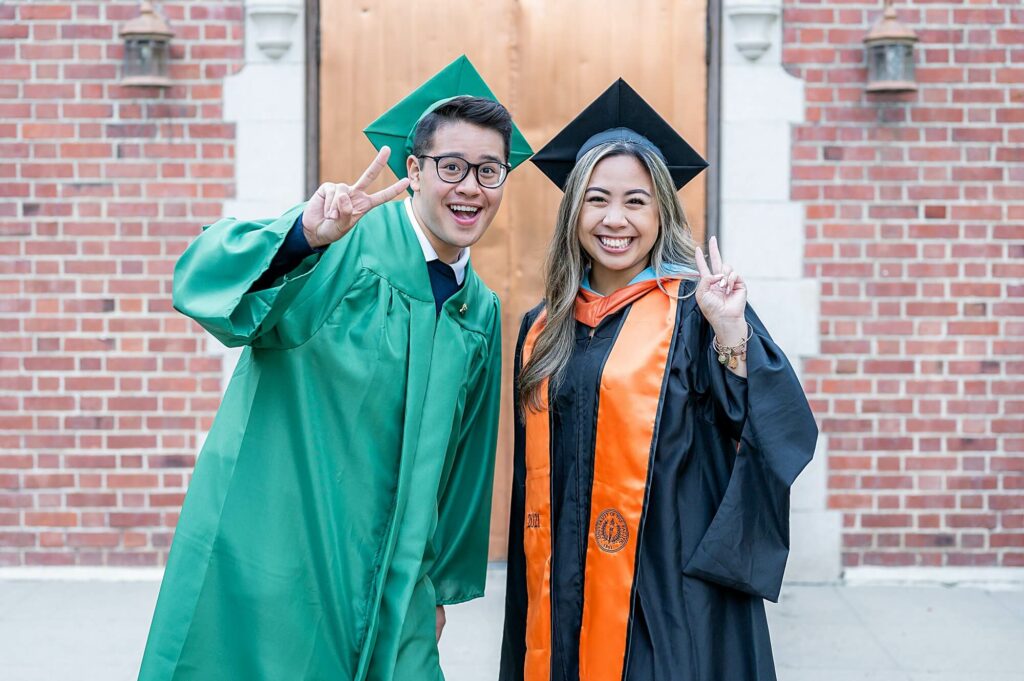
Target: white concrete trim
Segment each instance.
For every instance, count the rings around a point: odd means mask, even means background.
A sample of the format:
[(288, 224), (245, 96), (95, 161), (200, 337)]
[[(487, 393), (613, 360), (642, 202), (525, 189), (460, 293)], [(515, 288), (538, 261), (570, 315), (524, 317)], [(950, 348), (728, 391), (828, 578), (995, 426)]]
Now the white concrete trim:
[[(307, 198), (304, 186), (306, 158), (305, 137), (305, 43), (303, 15), (303, 3), (298, 0), (246, 0), (246, 41), (244, 69), (224, 79), (224, 117), (236, 124), (235, 180), (236, 196), (224, 202), (224, 215), (241, 218), (265, 218), (276, 217)], [(259, 47), (257, 18), (265, 9), (277, 10), (283, 7), (296, 14), (287, 26), (288, 36), (279, 39), (291, 45), (285, 54), (272, 57)], [(208, 335), (207, 351), (222, 358), (222, 392), (226, 389), (242, 352), (242, 348), (227, 348)], [(199, 452), (207, 436), (205, 431), (200, 434)]]
[(276, 60), (288, 52), (293, 42), (293, 26), (302, 12), (302, 7), (298, 0), (247, 0), (247, 17), (256, 29), (255, 43), (268, 58)]
[(0, 568), (0, 581), (90, 581), (113, 582), (146, 582), (162, 580), (164, 568), (96, 567), (61, 566), (47, 567), (39, 567), (22, 567)]
[[(819, 354), (819, 282), (804, 277), (804, 205), (790, 198), (792, 126), (805, 120), (804, 83), (782, 68), (782, 22), (773, 19), (765, 24), (766, 35), (752, 42), (743, 32), (743, 22), (723, 21), (722, 32), (724, 45), (736, 45), (739, 49), (725, 49), (722, 55), (721, 162), (720, 226), (724, 258), (744, 277), (750, 292), (749, 300), (799, 374), (801, 357)], [(840, 581), (842, 515), (827, 507), (827, 458), (823, 440), (813, 461), (794, 486), (791, 495), (791, 545), (787, 581), (793, 583), (834, 584)], [(725, 0), (724, 13), (732, 18), (757, 4), (777, 17), (779, 0)], [(759, 41), (757, 61), (751, 61), (746, 49)]]
[(954, 567), (884, 567), (864, 566), (844, 569), (842, 579), (847, 586), (936, 586), (981, 587), (1001, 589), (1024, 590), (1024, 568)]
[(750, 61), (757, 61), (771, 46), (775, 34), (771, 29), (777, 22), (782, 12), (781, 2), (774, 0), (766, 0), (755, 1), (746, 0), (739, 2), (727, 2), (726, 14), (732, 22), (734, 30), (733, 43), (740, 52)]

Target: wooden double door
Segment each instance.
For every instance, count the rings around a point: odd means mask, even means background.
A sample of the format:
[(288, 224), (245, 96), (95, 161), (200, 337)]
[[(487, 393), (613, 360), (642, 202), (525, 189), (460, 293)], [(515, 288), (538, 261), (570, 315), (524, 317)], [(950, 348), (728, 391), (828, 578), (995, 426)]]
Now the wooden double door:
[[(354, 182), (375, 153), (361, 129), (411, 90), (462, 53), (467, 55), (509, 111), (536, 151), (617, 78), (622, 77), (658, 110), (698, 151), (707, 156), (707, 0), (481, 0), (474, 2), (451, 0), (320, 0), (318, 9), (318, 56), (319, 181)], [(483, 239), (473, 247), (473, 266), (503, 301), (505, 376), (491, 531), (491, 559), (503, 559), (506, 551), (512, 451), (511, 360), (521, 315), (539, 301), (542, 290), (540, 270), (561, 193), (531, 163), (525, 163), (511, 175), (499, 214)], [(685, 188), (681, 195), (697, 239), (702, 238), (705, 224), (706, 180), (704, 174)], [(394, 181), (389, 177), (377, 180), (380, 186)]]

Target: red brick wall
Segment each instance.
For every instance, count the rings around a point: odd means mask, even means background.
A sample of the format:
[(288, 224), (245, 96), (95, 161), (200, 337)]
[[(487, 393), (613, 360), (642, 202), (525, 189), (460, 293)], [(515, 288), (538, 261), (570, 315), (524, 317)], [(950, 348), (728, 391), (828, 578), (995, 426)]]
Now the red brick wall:
[(806, 84), (806, 124), (794, 128), (792, 198), (806, 203), (806, 275), (821, 281), (821, 354), (804, 365), (811, 395), (827, 441), (830, 507), (844, 513), (843, 560), (844, 566), (1024, 566), (1024, 37), (1024, 10), (1018, 0), (899, 2), (900, 18), (917, 32), (917, 94), (867, 97), (863, 37), (882, 10), (882, 2), (786, 0), (784, 11), (784, 64)]
[[(902, 3), (902, 16), (919, 34), (918, 94), (884, 98), (865, 96), (862, 39), (882, 3), (786, 1), (784, 58), (791, 71), (806, 82), (807, 123), (794, 129), (792, 197), (807, 204), (806, 274), (821, 281), (822, 355), (805, 363), (807, 383), (827, 441), (831, 507), (844, 512), (844, 565), (1024, 565), (1024, 358), (1024, 11), (1017, 0), (970, 5), (948, 2)], [(222, 79), (242, 65), (242, 2), (161, 2), (174, 30), (173, 88), (165, 92), (128, 91), (118, 85), (120, 46), (116, 30), (138, 11), (133, 2), (33, 2), (0, 3), (0, 565), (157, 565), (163, 561), (199, 441), (218, 405), (220, 366), (196, 326), (169, 308), (170, 274), (176, 257), (202, 224), (222, 215), (222, 202), (233, 195), (234, 130), (222, 115)]]
[(197, 448), (197, 435), (207, 429), (219, 400), (220, 363), (208, 355), (197, 327), (170, 308), (171, 271), (177, 256), (201, 225), (222, 215), (222, 201), (234, 194), (234, 127), (222, 118), (223, 79), (242, 65), (242, 1), (159, 2), (174, 31), (171, 88), (165, 92), (122, 88), (118, 83), (122, 49), (117, 30), (138, 13), (138, 2), (31, 2), (0, 3), (0, 404), (0, 565), (156, 565), (163, 562)]

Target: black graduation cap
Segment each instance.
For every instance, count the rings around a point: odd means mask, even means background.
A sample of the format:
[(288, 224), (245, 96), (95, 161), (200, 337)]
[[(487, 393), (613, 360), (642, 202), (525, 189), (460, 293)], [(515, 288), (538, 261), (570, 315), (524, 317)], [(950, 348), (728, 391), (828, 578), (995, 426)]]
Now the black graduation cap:
[(584, 110), (546, 145), (532, 157), (532, 161), (563, 191), (568, 177), (578, 161), (587, 151), (604, 142), (621, 140), (636, 142), (650, 148), (664, 160), (678, 190), (705, 169), (708, 164), (636, 91), (620, 78)]

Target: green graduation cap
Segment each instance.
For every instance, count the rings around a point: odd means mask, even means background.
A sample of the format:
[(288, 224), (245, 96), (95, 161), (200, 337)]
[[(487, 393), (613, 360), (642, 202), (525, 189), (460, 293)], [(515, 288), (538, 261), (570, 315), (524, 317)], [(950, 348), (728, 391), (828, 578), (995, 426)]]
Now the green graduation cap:
[[(412, 133), (421, 118), (449, 100), (459, 96), (475, 96), (498, 101), (480, 75), (466, 56), (462, 55), (399, 102), (363, 130), (376, 149), (389, 145), (392, 151), (388, 164), (398, 178), (406, 177), (406, 159), (412, 150)], [(514, 122), (510, 139), (509, 164), (513, 169), (532, 155), (532, 149)]]

